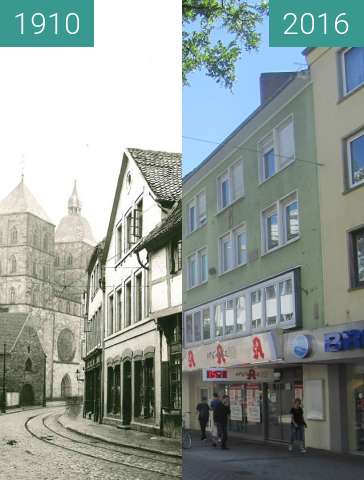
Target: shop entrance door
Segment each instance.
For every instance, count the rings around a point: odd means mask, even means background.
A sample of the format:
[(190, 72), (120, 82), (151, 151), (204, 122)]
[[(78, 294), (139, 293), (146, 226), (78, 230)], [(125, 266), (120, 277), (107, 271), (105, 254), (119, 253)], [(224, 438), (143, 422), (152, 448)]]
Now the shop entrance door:
[(363, 383), (355, 392), (356, 419), (357, 443), (357, 450), (363, 452), (364, 450), (364, 385)]
[(267, 439), (272, 441), (285, 442), (289, 443), (290, 437), (290, 430), (291, 416), (289, 412), (291, 410), (294, 398), (294, 391), (291, 383), (274, 383), (268, 384), (267, 397)]

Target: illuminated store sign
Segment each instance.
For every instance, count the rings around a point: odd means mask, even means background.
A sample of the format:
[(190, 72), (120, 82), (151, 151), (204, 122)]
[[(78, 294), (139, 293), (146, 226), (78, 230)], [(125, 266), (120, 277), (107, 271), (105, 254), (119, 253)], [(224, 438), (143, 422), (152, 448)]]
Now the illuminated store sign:
[(206, 382), (238, 382), (242, 383), (247, 382), (271, 382), (275, 380), (274, 374), (274, 370), (270, 368), (232, 367), (234, 368), (206, 368), (202, 370), (202, 380)]
[(334, 352), (345, 351), (355, 349), (359, 349), (364, 348), (364, 330), (348, 330), (341, 332), (332, 332), (324, 335), (324, 348), (325, 352)]

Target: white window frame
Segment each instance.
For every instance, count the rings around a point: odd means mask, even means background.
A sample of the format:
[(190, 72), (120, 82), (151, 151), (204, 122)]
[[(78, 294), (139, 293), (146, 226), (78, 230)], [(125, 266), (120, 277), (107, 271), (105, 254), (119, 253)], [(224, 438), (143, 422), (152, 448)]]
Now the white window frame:
[[(273, 203), (268, 207), (261, 211), (261, 242), (262, 256), (275, 251), (300, 239), (300, 207), (298, 191), (294, 191)], [(298, 221), (299, 231), (298, 235), (287, 241), (286, 228), (287, 230), (285, 214), (286, 207), (297, 201), (298, 215)], [(274, 211), (277, 215), (278, 229), (278, 246), (268, 249), (268, 239), (267, 220)]]
[[(223, 275), (236, 269), (247, 264), (248, 263), (247, 252), (246, 253), (246, 259), (244, 263), (238, 264), (237, 260), (238, 256), (236, 240), (237, 235), (240, 231), (245, 233), (246, 241), (246, 252), (247, 250), (247, 233), (246, 222), (228, 231), (220, 236), (218, 240), (218, 255), (219, 275)], [(230, 243), (231, 249), (230, 268), (224, 270), (223, 267), (224, 260), (223, 253), (223, 243), (224, 239), (228, 239)]]
[[(232, 294), (227, 295), (215, 301), (187, 311), (184, 314), (185, 345), (213, 343), (217, 340), (221, 341), (225, 339), (250, 336), (253, 333), (276, 330), (277, 329), (290, 329), (297, 326), (297, 318), (298, 312), (296, 309), (297, 304), (296, 299), (296, 293), (295, 272), (291, 271), (268, 280), (256, 284)], [(291, 320), (287, 322), (281, 322), (281, 310), (279, 290), (279, 284), (289, 280), (292, 282), (292, 297), (293, 315)], [(276, 296), (276, 324), (272, 325), (267, 325), (266, 293), (266, 287), (275, 286)], [(261, 293), (261, 299), (262, 309), (261, 324), (259, 328), (252, 328), (252, 309), (251, 294), (259, 290)], [(245, 330), (237, 330), (237, 299), (243, 296), (245, 299), (245, 316), (246, 326)], [(226, 334), (226, 319), (225, 306), (227, 301), (233, 301), (234, 329), (230, 334)], [(194, 319), (194, 312), (200, 311), (201, 318), (202, 340), (196, 341), (194, 335), (195, 330)], [(210, 339), (203, 339), (203, 311), (209, 309), (210, 321)], [(220, 305), (222, 322), (222, 336), (215, 336), (215, 308)], [(186, 321), (188, 315), (192, 315), (192, 342), (187, 342), (187, 334)]]
[(364, 137), (364, 129), (353, 135), (346, 140), (347, 157), (346, 161), (347, 177), (349, 180), (349, 188), (354, 188), (360, 185), (364, 184), (364, 178), (360, 181), (355, 183), (353, 182), (352, 169), (352, 163), (351, 146), (352, 142), (359, 138)]
[[(262, 184), (272, 178), (295, 161), (296, 157), (295, 127), (295, 121), (294, 114), (292, 113), (275, 126), (271, 131), (260, 140), (259, 139), (257, 146), (259, 170), (259, 184)], [(292, 123), (293, 129), (293, 150), (294, 150), (292, 159), (282, 159), (279, 144), (279, 130), (285, 125), (290, 123)], [(275, 165), (275, 174), (265, 178), (265, 174), (264, 155), (273, 148), (274, 153)]]
[(345, 55), (351, 50), (355, 47), (351, 47), (346, 49), (341, 52), (341, 61), (342, 79), (343, 93), (343, 97), (345, 97), (349, 95), (364, 86), (364, 81), (349, 91), (347, 85), (346, 70)]
[[(240, 159), (231, 164), (227, 169), (217, 176), (216, 182), (217, 194), (217, 213), (221, 212), (245, 196), (244, 160)], [(240, 162), (242, 166), (242, 172), (243, 176), (242, 183), (242, 192), (233, 198), (233, 190), (234, 181), (232, 173), (233, 168), (239, 164)], [(229, 196), (227, 204), (224, 206), (222, 206), (222, 183), (226, 180), (228, 180), (229, 190)]]
[[(190, 290), (204, 284), (208, 282), (208, 250), (207, 246), (203, 246), (203, 247), (188, 255), (186, 260), (187, 264), (187, 289)], [(206, 253), (207, 261), (207, 272), (206, 279), (202, 279), (202, 263), (201, 261), (202, 257), (202, 253)], [(196, 283), (192, 285), (190, 275), (190, 259), (194, 258), (195, 264), (195, 277)]]
[[(186, 229), (187, 235), (189, 235), (205, 225), (207, 222), (207, 202), (206, 191), (207, 190), (203, 189), (196, 194), (187, 204), (186, 209), (187, 210), (186, 215), (187, 222)], [(199, 203), (199, 199), (203, 194), (205, 198), (205, 212), (200, 212)], [(191, 216), (190, 212), (191, 208), (194, 208), (194, 227), (192, 230), (190, 220)]]

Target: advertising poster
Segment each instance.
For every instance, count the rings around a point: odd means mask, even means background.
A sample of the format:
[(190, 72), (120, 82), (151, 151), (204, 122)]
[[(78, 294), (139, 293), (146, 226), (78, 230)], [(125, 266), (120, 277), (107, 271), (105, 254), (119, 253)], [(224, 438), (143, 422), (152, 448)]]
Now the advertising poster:
[(231, 414), (230, 419), (234, 421), (242, 421), (242, 386), (240, 385), (234, 385), (229, 387), (229, 391), (230, 403)]
[(260, 423), (261, 421), (260, 395), (260, 389), (259, 385), (252, 384), (250, 385), (248, 384), (246, 388), (247, 415), (247, 419), (249, 423)]

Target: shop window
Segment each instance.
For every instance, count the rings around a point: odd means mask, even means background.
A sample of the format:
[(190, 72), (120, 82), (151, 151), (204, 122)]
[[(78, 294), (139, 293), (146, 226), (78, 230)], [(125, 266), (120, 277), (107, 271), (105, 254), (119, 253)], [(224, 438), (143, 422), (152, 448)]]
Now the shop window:
[(110, 414), (113, 412), (113, 402), (114, 382), (114, 372), (112, 367), (108, 367), (107, 372), (107, 413)]
[(181, 371), (181, 356), (180, 352), (175, 352), (170, 354), (170, 379), (171, 401), (171, 408), (176, 409), (182, 409), (182, 393), (181, 388), (182, 384)]
[(144, 360), (144, 377), (145, 381), (144, 386), (145, 397), (144, 408), (144, 417), (149, 418), (154, 417), (155, 413), (155, 409), (154, 386), (154, 359), (155, 358), (151, 357)]
[(121, 409), (121, 395), (120, 378), (121, 380), (120, 373), (120, 365), (116, 365), (114, 369), (114, 406), (113, 410), (114, 414), (118, 415), (120, 413)]
[(143, 362), (140, 360), (134, 362), (134, 416), (137, 418), (142, 416), (143, 412), (144, 395), (143, 380)]

